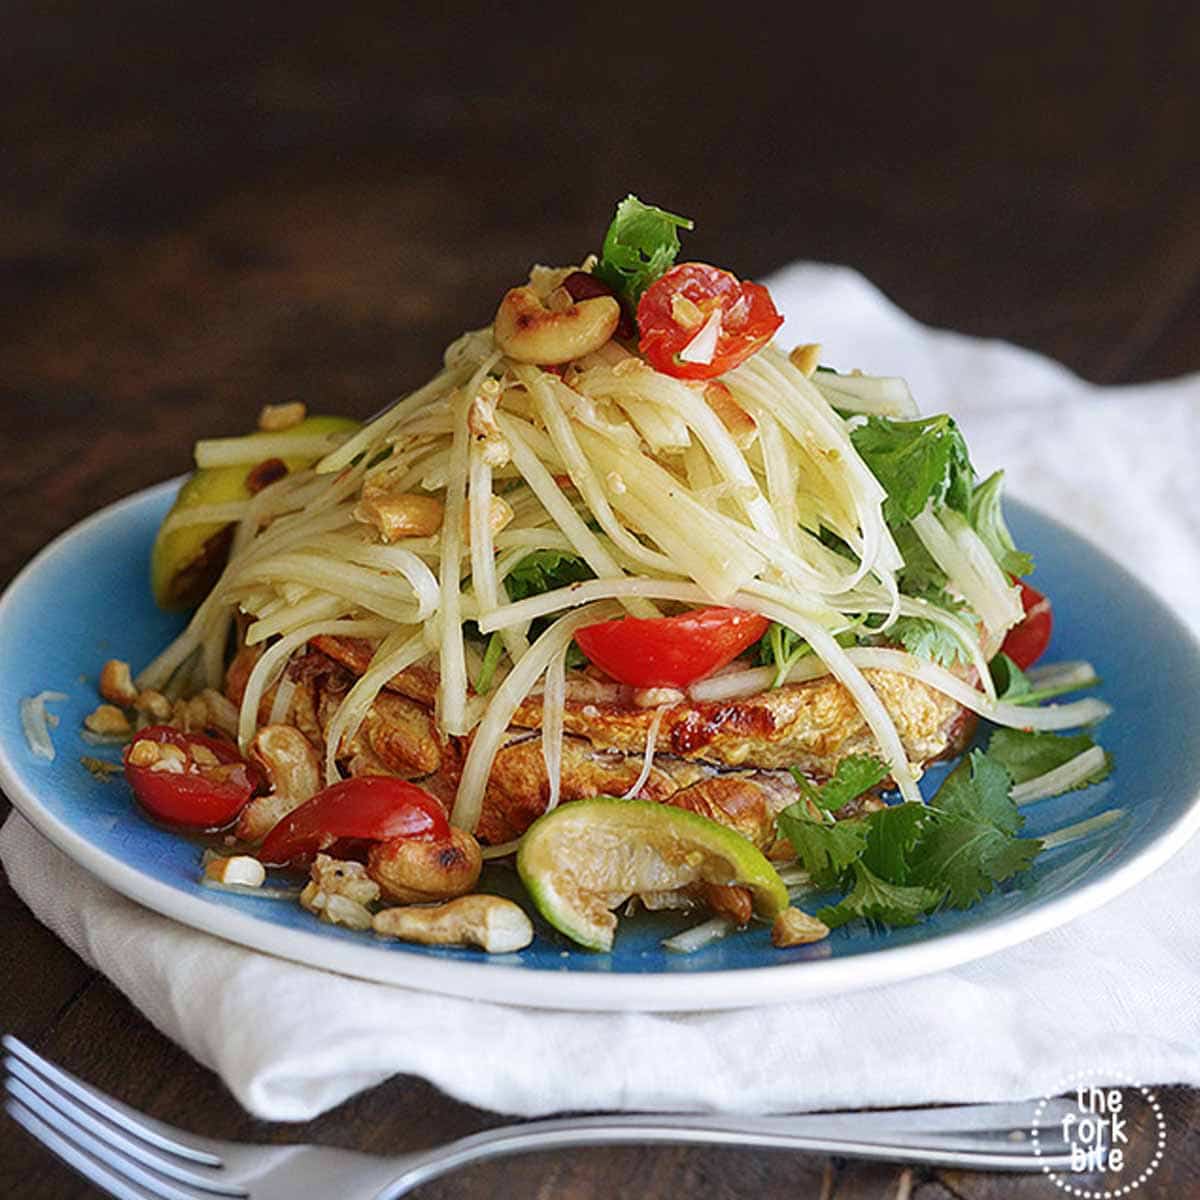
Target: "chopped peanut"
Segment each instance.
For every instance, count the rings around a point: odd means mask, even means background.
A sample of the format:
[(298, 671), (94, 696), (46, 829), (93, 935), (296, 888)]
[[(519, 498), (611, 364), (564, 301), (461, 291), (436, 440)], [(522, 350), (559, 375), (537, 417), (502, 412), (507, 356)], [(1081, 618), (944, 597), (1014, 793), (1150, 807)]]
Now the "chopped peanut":
[(134, 742), (128, 753), (128, 762), (131, 766), (140, 767), (151, 767), (159, 761), (160, 753), (160, 744), (148, 739), (139, 739)]
[(671, 299), (671, 314), (675, 323), (685, 330), (696, 328), (703, 324), (706, 315), (692, 300), (680, 293), (675, 293)]
[(640, 708), (654, 708), (682, 703), (686, 698), (684, 692), (678, 689), (670, 687), (652, 687), (634, 690), (631, 697), (634, 705)]
[(810, 343), (796, 346), (789, 354), (789, 362), (807, 377), (811, 377), (818, 366), (821, 348), (819, 343)]
[(181, 748), (169, 743), (159, 743), (158, 748), (158, 757), (150, 766), (151, 771), (160, 772), (182, 774), (187, 772), (187, 756)]
[(321, 891), (315, 883), (310, 882), (301, 893), (300, 904), (322, 920), (332, 924), (345, 926), (349, 928), (364, 931), (372, 927), (372, 915), (366, 907), (338, 894)]
[(258, 421), (258, 429), (267, 432), (280, 432), (298, 425), (305, 419), (307, 414), (306, 406), (303, 402), (296, 401), (280, 404), (268, 404), (261, 409)]
[(135, 703), (138, 693), (131, 676), (129, 664), (122, 660), (110, 659), (103, 666), (99, 680), (99, 692), (104, 699), (123, 708), (129, 707)]
[(380, 887), (368, 877), (363, 864), (337, 860), (319, 853), (311, 869), (311, 879), (299, 897), (302, 906), (327, 922), (361, 930), (371, 929), (372, 917), (366, 905), (379, 899)]
[(139, 693), (133, 703), (134, 709), (139, 713), (157, 722), (163, 722), (169, 719), (171, 712), (171, 703), (162, 693), (152, 689), (146, 689)]
[(435, 534), (441, 529), (444, 518), (444, 506), (438, 498), (418, 493), (397, 493), (373, 489), (368, 484), (353, 512), (354, 519), (377, 528), (383, 541), (387, 542), (410, 537), (425, 537)]
[(259, 860), (249, 855), (235, 855), (230, 857), (215, 857), (209, 860), (205, 866), (204, 873), (207, 878), (223, 884), (255, 888), (259, 887), (265, 882), (266, 872)]
[(84, 725), (89, 731), (102, 735), (122, 736), (132, 733), (132, 727), (124, 712), (119, 708), (111, 704), (101, 704), (84, 718)]
[[(489, 501), (488, 524), (493, 536), (508, 525), (513, 518), (514, 514), (510, 505), (500, 496), (492, 495)], [(463, 508), (462, 535), (464, 539), (469, 542), (470, 538), (470, 519), (469, 508)]]
[(469, 407), (467, 417), (468, 429), (480, 449), (483, 462), (494, 468), (506, 465), (511, 455), (511, 448), (499, 429), (495, 417), (495, 412), (501, 396), (501, 386), (498, 380), (490, 378), (484, 380)]
[(831, 932), (825, 923), (795, 907), (789, 907), (777, 915), (772, 926), (771, 937), (772, 943), (779, 948), (786, 948), (821, 941)]
[(214, 767), (219, 765), (220, 761), (211, 749), (201, 743), (197, 743), (192, 746), (192, 756), (195, 763), (200, 766), (207, 767)]
[(357, 862), (339, 860), (324, 854), (318, 854), (310, 870), (311, 880), (322, 892), (341, 895), (361, 905), (380, 899), (380, 886), (369, 877), (365, 866)]

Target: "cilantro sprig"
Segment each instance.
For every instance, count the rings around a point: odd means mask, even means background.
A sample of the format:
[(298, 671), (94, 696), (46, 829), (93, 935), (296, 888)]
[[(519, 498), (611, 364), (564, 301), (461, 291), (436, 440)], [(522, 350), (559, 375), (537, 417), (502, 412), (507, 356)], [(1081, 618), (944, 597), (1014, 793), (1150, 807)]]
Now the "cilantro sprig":
[(554, 549), (534, 550), (521, 559), (511, 570), (505, 578), (505, 586), (509, 599), (513, 602), (594, 578), (594, 572), (580, 556)]
[(692, 220), (643, 203), (632, 193), (618, 204), (615, 216), (605, 236), (600, 259), (594, 270), (595, 276), (609, 285), (631, 311), (635, 311), (642, 292), (672, 266), (680, 248), (678, 229), (692, 230)]
[[(940, 906), (968, 908), (1003, 882), (1030, 866), (1042, 848), (1040, 840), (1019, 837), (1024, 820), (1011, 797), (1013, 778), (1002, 758), (976, 749), (949, 775), (929, 806), (907, 801), (860, 817), (834, 821), (827, 805), (805, 793), (805, 798), (781, 812), (778, 823), (817, 888), (842, 891), (842, 899), (816, 914), (831, 928), (858, 919), (894, 926), (912, 925)], [(882, 777), (856, 765), (848, 775), (862, 771), (863, 791), (878, 784)], [(837, 782), (837, 777), (819, 791), (828, 803), (843, 801), (844, 791), (825, 792)]]
[(899, 420), (873, 415), (851, 432), (851, 440), (860, 456), (888, 493), (883, 513), (890, 526), (905, 524), (921, 513), (927, 505), (948, 505), (967, 515), (974, 483), (974, 474), (965, 440), (951, 416), (941, 414), (916, 420)]

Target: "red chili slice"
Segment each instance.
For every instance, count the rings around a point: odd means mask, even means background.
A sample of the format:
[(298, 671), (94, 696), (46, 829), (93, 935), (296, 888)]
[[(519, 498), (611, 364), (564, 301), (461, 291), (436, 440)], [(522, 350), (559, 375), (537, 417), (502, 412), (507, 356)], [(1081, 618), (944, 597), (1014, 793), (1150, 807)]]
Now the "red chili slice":
[[(666, 374), (685, 379), (710, 379), (734, 368), (767, 343), (784, 321), (764, 286), (739, 280), (729, 272), (701, 263), (683, 263), (666, 272), (644, 292), (638, 306), (639, 350), (655, 369)], [(681, 356), (700, 335), (710, 320), (718, 323), (713, 351), (707, 361), (685, 361)]]

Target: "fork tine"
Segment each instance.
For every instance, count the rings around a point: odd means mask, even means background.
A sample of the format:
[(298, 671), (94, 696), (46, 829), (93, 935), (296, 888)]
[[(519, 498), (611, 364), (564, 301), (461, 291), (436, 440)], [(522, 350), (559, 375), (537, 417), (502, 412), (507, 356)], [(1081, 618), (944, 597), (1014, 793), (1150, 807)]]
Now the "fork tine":
[(204, 1147), (213, 1143), (147, 1117), (84, 1083), (39, 1055), (23, 1042), (10, 1035), (5, 1035), (0, 1042), (8, 1053), (106, 1120), (122, 1128), (161, 1150), (206, 1166), (219, 1167), (223, 1165), (221, 1158)]
[(12, 1098), (5, 1102), (6, 1113), (28, 1133), (82, 1177), (120, 1200), (157, 1200), (158, 1194), (147, 1190), (111, 1172), (102, 1164), (60, 1136), (25, 1106)]
[(30, 1095), (52, 1107), (71, 1123), (86, 1130), (103, 1143), (124, 1154), (135, 1162), (158, 1173), (216, 1195), (245, 1197), (245, 1189), (224, 1182), (212, 1172), (220, 1169), (201, 1166), (193, 1170), (159, 1154), (142, 1142), (124, 1133), (75, 1102), (17, 1059), (8, 1059), (9, 1076), (5, 1088), (29, 1107), (34, 1107)]
[(127, 1158), (119, 1151), (74, 1123), (17, 1081), (9, 1080), (7, 1084), (10, 1099), (18, 1103), (66, 1142), (114, 1172), (137, 1184), (146, 1191), (161, 1200), (204, 1200), (212, 1193), (202, 1193), (158, 1174), (135, 1160)]

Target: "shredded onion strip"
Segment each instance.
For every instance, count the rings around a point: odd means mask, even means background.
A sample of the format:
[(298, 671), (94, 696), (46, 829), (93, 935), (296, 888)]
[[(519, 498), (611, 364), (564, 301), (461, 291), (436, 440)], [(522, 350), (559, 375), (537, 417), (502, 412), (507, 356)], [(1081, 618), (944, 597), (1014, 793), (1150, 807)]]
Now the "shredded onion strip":
[(543, 696), (541, 747), (548, 780), (548, 799), (545, 812), (551, 811), (558, 806), (561, 795), (561, 783), (566, 690), (565, 669), (566, 656), (570, 648), (569, 641), (550, 658), (546, 669)]
[(34, 696), (21, 699), (19, 709), (23, 732), (30, 749), (34, 755), (52, 762), (56, 756), (55, 749), (50, 731), (50, 715), (46, 707), (47, 703), (65, 701), (69, 697), (64, 693), (53, 691), (43, 691)]
[(635, 781), (621, 798), (628, 799), (637, 797), (641, 790), (646, 784), (651, 774), (659, 730), (666, 711), (666, 707), (659, 707), (655, 712), (647, 731), (645, 747), (640, 771)]
[(485, 713), (476, 730), (465, 762), (451, 819), (460, 828), (473, 832), (479, 819), (491, 767), (512, 718), (520, 704), (546, 670), (552, 658), (568, 647), (577, 629), (583, 625), (610, 618), (620, 611), (610, 604), (590, 605), (559, 620), (546, 630), (493, 693)]
[(327, 786), (340, 780), (337, 761), (343, 745), (353, 739), (379, 693), (389, 680), (424, 657), (428, 651), (422, 632), (409, 629), (397, 629), (388, 635), (378, 648), (367, 669), (350, 689), (325, 731), (325, 774)]
[(1014, 786), (1011, 793), (1012, 800), (1018, 805), (1022, 805), (1061, 794), (1082, 784), (1105, 768), (1107, 757), (1102, 747), (1093, 746), (1060, 766)]

